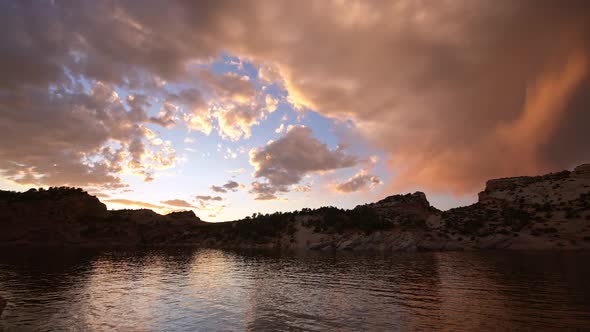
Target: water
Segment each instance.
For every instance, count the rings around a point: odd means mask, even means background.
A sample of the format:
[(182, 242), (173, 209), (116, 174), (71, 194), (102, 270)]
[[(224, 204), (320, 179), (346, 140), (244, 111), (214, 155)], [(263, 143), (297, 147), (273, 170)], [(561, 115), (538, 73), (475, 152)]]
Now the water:
[(265, 330), (448, 330), (452, 331), (590, 329), (590, 253), (574, 252), (553, 253), (539, 252), (470, 252), (377, 254), (329, 253), (286, 254), (180, 249), (127, 251), (3, 250), (0, 256), (0, 295), (10, 301), (0, 321), (0, 330), (106, 330), (145, 331), (184, 330), (216, 331)]

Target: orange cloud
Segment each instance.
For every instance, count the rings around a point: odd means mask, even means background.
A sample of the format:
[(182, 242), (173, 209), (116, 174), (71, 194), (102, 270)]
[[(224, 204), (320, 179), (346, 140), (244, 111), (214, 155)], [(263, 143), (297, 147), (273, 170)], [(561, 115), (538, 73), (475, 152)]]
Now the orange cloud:
[(184, 200), (178, 199), (171, 199), (173, 200), (168, 200), (162, 201), (159, 203), (165, 204), (169, 206), (179, 207), (192, 208), (196, 208), (192, 204)]
[(528, 87), (524, 109), (520, 116), (506, 125), (500, 126), (497, 131), (498, 141), (506, 146), (506, 152), (510, 157), (512, 163), (519, 165), (520, 171), (530, 174), (539, 173), (545, 171), (539, 167), (543, 163), (538, 158), (538, 151), (554, 134), (555, 130), (559, 128), (560, 122), (567, 119), (567, 110), (568, 103), (577, 88), (588, 73), (588, 60), (587, 55), (580, 51), (576, 51), (567, 57), (565, 65), (557, 68), (550, 68), (541, 74), (538, 80)]
[[(223, 138), (235, 140), (250, 136), (250, 130), (277, 106), (268, 101), (248, 77), (202, 73), (199, 67), (225, 51), (259, 65), (262, 84), (274, 82), (288, 91), (285, 100), (299, 109), (311, 108), (325, 116), (353, 121), (362, 137), (387, 152), (396, 188), (423, 187), (432, 191), (474, 192), (486, 178), (562, 168), (590, 159), (588, 124), (590, 102), (588, 65), (590, 28), (590, 1), (574, 0), (557, 3), (553, 0), (492, 1), (374, 2), (350, 1), (291, 1), (267, 3), (243, 1), (237, 3), (186, 1), (168, 2), (77, 1), (66, 6), (59, 2), (15, 2), (1, 8), (0, 19), (4, 27), (0, 85), (0, 171), (3, 177), (23, 183), (121, 186), (120, 171), (126, 165), (150, 180), (153, 170), (174, 165), (173, 150), (160, 156), (142, 127), (147, 123), (171, 126), (181, 117), (189, 128), (209, 134), (216, 129)], [(178, 106), (151, 118), (144, 112), (149, 106), (149, 97), (120, 101), (113, 87), (142, 92)], [(167, 84), (190, 85), (190, 96), (162, 96), (162, 87)], [(76, 86), (75, 77), (99, 83), (89, 92)], [(300, 171), (286, 184), (298, 183)], [(314, 158), (313, 152), (300, 158)], [(201, 97), (201, 88), (210, 94)]]
[(110, 200), (105, 200), (105, 202), (110, 203), (119, 204), (127, 206), (137, 207), (151, 209), (163, 209), (164, 207), (153, 204), (147, 202), (139, 201), (124, 199), (108, 199)]
[[(553, 170), (557, 166), (543, 159), (543, 150), (564, 122), (572, 121), (573, 111), (568, 109), (568, 105), (573, 95), (580, 87), (584, 79), (588, 77), (588, 56), (582, 52), (577, 51), (571, 53), (560, 66), (551, 66), (541, 72), (536, 80), (528, 87), (523, 107), (518, 115), (508, 121), (499, 123), (496, 127), (472, 141), (431, 151), (420, 147), (410, 146), (400, 148), (390, 162), (393, 168), (400, 172), (392, 186), (392, 190), (402, 190), (418, 185), (437, 191), (450, 191), (458, 194), (480, 190), (485, 180), (490, 178), (529, 174), (538, 174)], [(572, 144), (584, 145), (587, 141), (579, 141)], [(561, 148), (568, 150), (567, 145)], [(562, 163), (562, 167), (569, 166)]]

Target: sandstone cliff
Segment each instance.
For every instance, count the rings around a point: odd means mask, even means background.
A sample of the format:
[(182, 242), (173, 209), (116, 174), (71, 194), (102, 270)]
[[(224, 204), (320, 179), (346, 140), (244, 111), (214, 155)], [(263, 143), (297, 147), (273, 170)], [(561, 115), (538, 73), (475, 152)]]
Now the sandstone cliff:
[(359, 207), (347, 212), (324, 208), (278, 216), (280, 221), (289, 220), (274, 236), (256, 241), (247, 237), (229, 238), (223, 234), (218, 235), (218, 241), (209, 240), (208, 245), (226, 246), (230, 243), (237, 247), (250, 247), (254, 248), (279, 247), (293, 249), (332, 250), (381, 250), (388, 251), (510, 249), (590, 249), (590, 164), (577, 166), (573, 172), (565, 171), (539, 176), (526, 176), (500, 179), (488, 181), (484, 190), (479, 195), (479, 201), (472, 205), (441, 212), (431, 206), (422, 192), (390, 196), (378, 202)]

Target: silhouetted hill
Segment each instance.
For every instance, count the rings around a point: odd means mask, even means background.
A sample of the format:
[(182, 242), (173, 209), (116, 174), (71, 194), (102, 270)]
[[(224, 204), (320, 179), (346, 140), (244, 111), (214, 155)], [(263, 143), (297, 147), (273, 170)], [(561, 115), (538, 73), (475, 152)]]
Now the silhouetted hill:
[(147, 209), (135, 210), (120, 210), (108, 211), (106, 206), (95, 197), (78, 188), (59, 187), (46, 189), (31, 189), (23, 193), (16, 192), (0, 191), (0, 245), (12, 244), (37, 246), (52, 245), (117, 245), (164, 244), (173, 239), (176, 234), (202, 221), (191, 211), (185, 212), (176, 212), (163, 216)]
[(23, 193), (0, 191), (0, 245), (25, 245), (29, 246), (66, 245), (94, 246), (109, 245), (179, 245), (212, 247), (335, 250), (451, 250), (502, 249), (590, 249), (590, 164), (578, 166), (573, 172), (565, 171), (539, 176), (528, 176), (489, 180), (475, 204), (446, 211), (441, 211), (431, 206), (422, 192), (391, 196), (374, 203), (361, 205), (349, 210), (331, 207), (270, 214), (256, 214), (241, 220), (219, 223), (203, 223), (192, 211), (174, 212), (164, 216), (149, 210), (120, 210), (110, 211), (95, 197), (77, 188), (51, 188), (47, 190), (32, 189)]

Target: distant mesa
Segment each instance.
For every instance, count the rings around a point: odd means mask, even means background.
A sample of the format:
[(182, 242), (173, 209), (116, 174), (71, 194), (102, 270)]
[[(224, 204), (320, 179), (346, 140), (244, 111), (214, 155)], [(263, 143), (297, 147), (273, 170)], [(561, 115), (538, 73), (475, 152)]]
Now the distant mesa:
[(431, 206), (426, 197), (425, 193), (417, 191), (419, 192), (404, 194), (406, 195), (393, 195), (374, 203), (375, 206), (388, 207), (396, 206), (397, 207), (416, 207), (418, 206), (426, 208), (430, 208)]
[(166, 215), (167, 217), (178, 220), (196, 220), (200, 221), (200, 217), (199, 219), (192, 210), (188, 210), (186, 211), (178, 211), (172, 212)]

